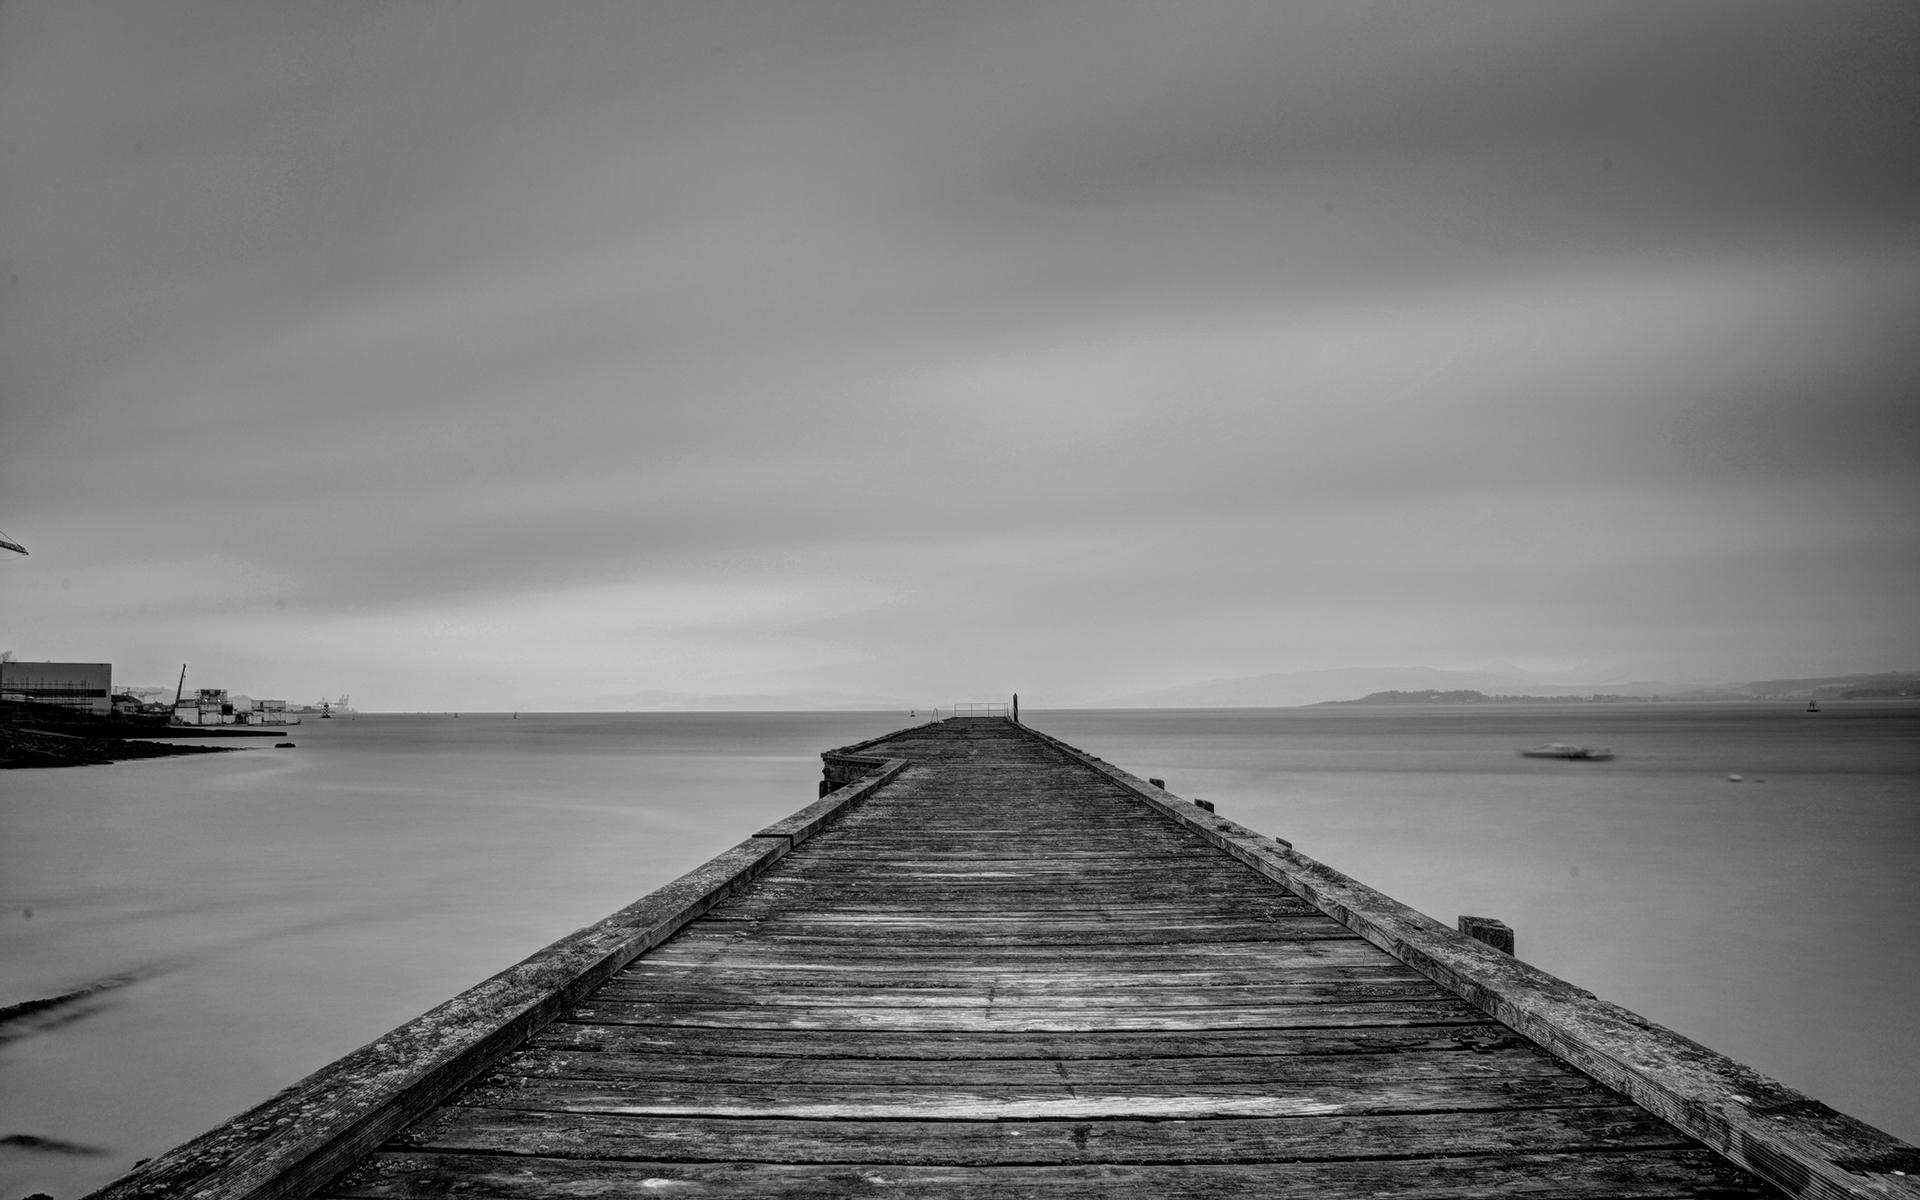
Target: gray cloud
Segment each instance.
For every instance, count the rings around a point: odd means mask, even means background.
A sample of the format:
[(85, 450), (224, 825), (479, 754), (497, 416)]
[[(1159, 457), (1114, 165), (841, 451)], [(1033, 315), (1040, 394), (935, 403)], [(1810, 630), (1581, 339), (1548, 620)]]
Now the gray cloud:
[[(1920, 311), (1916, 19), (1903, 5), (873, 5), (250, 8), (12, 4), (0, 9), (1, 524), (35, 549), (0, 581), (0, 636), (30, 657), (113, 655), (136, 672), (189, 655), (293, 693), (372, 689), (397, 707), (576, 704), (645, 691), (932, 691), (1004, 682), (1092, 695), (1225, 675), (1379, 662), (1612, 656), (1710, 674), (1800, 674), (1906, 663), (1920, 639), (1908, 605), (1916, 463), (1914, 316)], [(510, 672), (486, 664), (502, 641), (526, 648)]]

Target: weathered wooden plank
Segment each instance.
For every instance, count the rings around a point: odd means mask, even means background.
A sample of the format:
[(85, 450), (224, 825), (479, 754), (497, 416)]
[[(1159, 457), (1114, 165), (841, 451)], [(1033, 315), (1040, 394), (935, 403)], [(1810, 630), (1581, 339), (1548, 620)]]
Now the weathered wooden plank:
[[(1435, 1050), (1503, 1051), (1531, 1043), (1460, 1002), (1447, 1006), (1457, 1023), (1427, 1008), (1409, 1012), (1406, 1006), (1395, 1006), (1401, 1020), (1368, 1025), (1295, 1023), (1286, 1028), (1183, 1031), (1108, 1031), (1068, 1033), (721, 1029), (555, 1021), (528, 1043), (534, 1047), (622, 1053), (684, 1054), (721, 1060), (733, 1056), (846, 1059), (931, 1060), (961, 1072), (973, 1060), (1036, 1059), (1069, 1063), (1092, 1059), (1139, 1059), (1366, 1053), (1411, 1053)], [(1329, 1010), (1315, 1009), (1313, 1016), (1327, 1016)], [(1386, 1011), (1383, 1006), (1370, 1008), (1371, 1015)]]
[(1391, 1023), (1392, 1017), (1417, 1013), (1429, 1020), (1457, 1020), (1465, 1002), (1451, 996), (1436, 999), (1394, 997), (1366, 1003), (1333, 1000), (1278, 1006), (1203, 1006), (1195, 1008), (1061, 1009), (1009, 1005), (990, 1008), (938, 1008), (926, 1006), (822, 1006), (818, 1007), (679, 1005), (595, 999), (578, 1007), (576, 1020), (616, 1023), (704, 1026), (718, 1028), (1076, 1032), (1155, 1029), (1168, 1031), (1298, 1027), (1308, 1025)]
[(689, 1116), (823, 1120), (967, 1120), (1194, 1119), (1615, 1105), (1621, 1098), (1586, 1077), (1558, 1070), (1501, 1076), (1429, 1076), (1390, 1065), (1346, 1079), (1315, 1079), (1285, 1090), (1264, 1084), (1190, 1084), (1166, 1087), (1131, 1083), (1112, 1088), (1064, 1082), (1030, 1086), (924, 1086), (771, 1084), (736, 1080), (715, 1084), (694, 1080), (551, 1080), (515, 1076), (502, 1085), (484, 1081), (461, 1092), (461, 1106), (652, 1117)]
[(887, 870), (921, 867), (944, 869), (957, 865), (970, 867), (1003, 864), (1026, 870), (1051, 868), (1064, 873), (1105, 870), (1118, 873), (1136, 871), (1139, 863), (1193, 864), (1201, 868), (1220, 866), (1219, 852), (1200, 842), (1154, 845), (1150, 842), (1126, 848), (1120, 838), (1107, 847), (1062, 848), (1056, 853), (1043, 853), (1037, 846), (1030, 852), (1015, 851), (1004, 843), (968, 849), (934, 850), (897, 845), (882, 850), (876, 842), (863, 846), (840, 842), (826, 842), (803, 871), (862, 866)]
[[(1023, 851), (1016, 839), (1027, 834), (1057, 832), (1062, 813), (1024, 827), (996, 827), (974, 824), (943, 826), (916, 813), (912, 830), (885, 829), (883, 822), (897, 820), (904, 807), (894, 804), (874, 807), (863, 825), (855, 823), (833, 830), (820, 846), (834, 854), (853, 853), (899, 854), (904, 852), (986, 854), (997, 857), (1017, 856)], [(1127, 856), (1139, 848), (1160, 846), (1190, 850), (1207, 847), (1205, 840), (1185, 830), (1154, 825), (1151, 818), (1120, 823), (1108, 823), (1076, 832), (1070, 850), (1080, 857)], [(1112, 800), (1103, 798), (1100, 804), (1110, 804)]]
[(1451, 993), (1421, 976), (1414, 979), (1308, 981), (1293, 980), (1248, 986), (1125, 988), (1050, 987), (1046, 985), (917, 987), (905, 984), (874, 989), (845, 983), (785, 989), (750, 984), (738, 985), (703, 979), (638, 984), (615, 978), (595, 992), (594, 1003), (625, 1002), (696, 1007), (901, 1007), (930, 1010), (1013, 1007), (1058, 1010), (1249, 1008), (1351, 1002), (1389, 998), (1453, 998)]
[(994, 877), (1010, 873), (1029, 879), (1055, 878), (1121, 884), (1137, 879), (1142, 872), (1161, 865), (1171, 869), (1193, 869), (1199, 878), (1212, 874), (1227, 880), (1233, 876), (1229, 865), (1221, 863), (1218, 856), (1196, 851), (1177, 853), (1138, 853), (1120, 861), (1105, 855), (1077, 859), (1031, 856), (871, 856), (856, 858), (850, 854), (843, 860), (823, 857), (791, 867), (789, 877), (800, 878), (850, 871), (880, 880), (898, 877), (941, 878)]
[[(1312, 911), (1307, 903), (1248, 874), (1196, 873), (1185, 890), (1178, 885), (1179, 875), (1142, 879), (1121, 873), (1105, 879), (1081, 872), (1062, 879), (1033, 874), (925, 878), (900, 874), (891, 876), (869, 871), (848, 871), (835, 874), (782, 874), (768, 881), (754, 899), (769, 906), (808, 903), (939, 905), (950, 900), (976, 904), (1000, 899), (1008, 908), (1049, 907), (1052, 900), (1067, 904), (1091, 902), (1104, 905), (1258, 904), (1263, 902), (1294, 911)], [(997, 881), (982, 885), (981, 878)]]
[[(855, 941), (827, 945), (793, 939), (757, 938), (740, 929), (719, 937), (695, 928), (649, 954), (648, 958), (676, 956), (675, 962), (700, 959), (712, 962), (854, 964), (896, 963), (904, 965), (1005, 967), (1060, 964), (1064, 959), (1057, 947), (1047, 946), (900, 945)], [(1306, 939), (1221, 940), (1146, 945), (1082, 945), (1073, 951), (1072, 961), (1089, 969), (1101, 969), (1104, 964), (1124, 963), (1151, 970), (1235, 966), (1262, 969), (1325, 949), (1328, 953), (1362, 948), (1384, 960), (1397, 961), (1338, 925), (1338, 933)]]
[[(692, 980), (735, 988), (840, 988), (972, 989), (1003, 997), (1038, 992), (1071, 993), (1122, 989), (1126, 990), (1272, 987), (1275, 973), (1261, 970), (1103, 971), (1049, 969), (1037, 963), (1015, 970), (979, 966), (935, 967), (867, 960), (865, 966), (851, 967), (847, 964), (788, 964), (777, 966), (737, 966), (730, 963), (649, 964), (645, 970), (630, 969), (619, 978), (621, 987), (648, 991)], [(1308, 963), (1290, 969), (1286, 974), (1291, 983), (1336, 983), (1342, 981), (1404, 981), (1436, 986), (1399, 963)]]
[(640, 1196), (833, 1198), (885, 1194), (925, 1197), (985, 1197), (1084, 1200), (1088, 1196), (1199, 1200), (1258, 1195), (1303, 1195), (1328, 1200), (1372, 1200), (1384, 1194), (1408, 1200), (1520, 1197), (1566, 1200), (1690, 1197), (1736, 1200), (1767, 1195), (1701, 1151), (1652, 1150), (1634, 1154), (1528, 1154), (1260, 1164), (1092, 1165), (988, 1167), (898, 1164), (823, 1165), (570, 1159), (532, 1156), (398, 1151), (378, 1153), (328, 1191), (340, 1200), (395, 1200), (470, 1194), (506, 1200)]
[(1356, 966), (1381, 964), (1411, 970), (1356, 935), (1296, 942), (1205, 943), (1168, 946), (1142, 952), (1106, 947), (1087, 947), (1066, 960), (1057, 954), (1018, 949), (985, 950), (922, 948), (897, 962), (889, 950), (857, 945), (831, 950), (770, 945), (742, 936), (708, 937), (695, 925), (635, 962), (629, 970), (678, 968), (719, 964), (809, 967), (823, 969), (937, 969), (941, 961), (971, 967), (977, 964), (1000, 964), (1002, 969), (1026, 971), (1075, 970), (1091, 971), (1232, 970), (1274, 971), (1311, 968), (1319, 964)]
[(771, 936), (904, 940), (931, 940), (1020, 938), (1072, 943), (1082, 936), (1109, 938), (1119, 936), (1136, 941), (1180, 941), (1199, 931), (1216, 938), (1325, 928), (1330, 918), (1278, 914), (1270, 918), (1141, 917), (1130, 921), (1107, 915), (1088, 917), (1065, 916), (1052, 922), (1035, 917), (1000, 917), (987, 914), (926, 915), (799, 913), (758, 917), (712, 916), (711, 925), (719, 932), (739, 923)]
[(714, 921), (713, 933), (736, 933), (782, 945), (850, 948), (866, 945), (897, 947), (908, 951), (918, 948), (950, 949), (972, 945), (989, 952), (1021, 947), (1069, 948), (1111, 946), (1179, 946), (1213, 942), (1224, 943), (1272, 942), (1294, 943), (1316, 939), (1344, 940), (1355, 936), (1347, 929), (1327, 918), (1280, 918), (1273, 921), (1230, 926), (1200, 925), (1189, 927), (1163, 926), (1138, 930), (1117, 925), (1061, 931), (1028, 928), (1007, 930), (962, 928), (877, 931), (794, 924)]
[(562, 1049), (532, 1042), (498, 1062), (482, 1081), (491, 1086), (510, 1076), (557, 1080), (638, 1080), (803, 1085), (886, 1084), (907, 1087), (1039, 1086), (1184, 1088), (1222, 1084), (1259, 1084), (1272, 1087), (1362, 1080), (1499, 1078), (1565, 1074), (1564, 1068), (1530, 1047), (1496, 1052), (1449, 1047), (1416, 1054), (1399, 1049), (1362, 1054), (1186, 1056), (1063, 1060), (1052, 1058), (945, 1060), (725, 1056)]
[[(715, 913), (703, 924), (702, 933), (723, 934), (741, 926), (772, 931), (800, 932), (817, 929), (825, 933), (844, 932), (858, 936), (865, 927), (886, 926), (971, 929), (994, 927), (1041, 932), (1034, 927), (1051, 926), (1067, 931), (1107, 931), (1123, 914), (1110, 911), (1063, 912), (1053, 922), (1040, 915), (1000, 915), (976, 910), (935, 913), (878, 910), (870, 912), (814, 912), (798, 909), (787, 913)], [(1336, 920), (1320, 913), (1304, 913), (1277, 905), (1271, 909), (1234, 913), (1140, 914), (1130, 922), (1142, 929), (1208, 930), (1219, 933), (1240, 929), (1269, 929), (1334, 930), (1346, 937), (1353, 932)]]
[(1051, 911), (1076, 908), (1224, 910), (1243, 905), (1303, 914), (1315, 912), (1312, 906), (1278, 889), (1257, 887), (1257, 881), (1230, 880), (1232, 886), (1211, 885), (1196, 878), (1193, 888), (1182, 891), (1170, 882), (1161, 887), (1117, 881), (1098, 887), (1083, 883), (1049, 883), (1005, 880), (990, 887), (947, 881), (886, 881), (867, 876), (850, 876), (844, 880), (777, 878), (738, 906), (742, 908), (790, 909), (794, 907), (927, 909), (953, 906), (1011, 911)]
[(1298, 915), (1323, 915), (1284, 893), (1259, 891), (1236, 880), (1214, 882), (1196, 878), (1191, 894), (1184, 898), (1171, 888), (1159, 893), (1129, 884), (1123, 875), (1106, 881), (1071, 875), (1050, 883), (1037, 873), (1030, 875), (932, 875), (888, 880), (870, 877), (840, 881), (784, 881), (743, 908), (792, 911), (810, 907), (837, 908), (922, 910), (947, 908), (988, 912), (999, 899), (1007, 911), (1068, 910), (1117, 911), (1185, 908), (1188, 912), (1216, 915), (1238, 908)]
[(596, 1114), (450, 1107), (408, 1132), (398, 1146), (437, 1151), (694, 1162), (847, 1163), (989, 1166), (1067, 1164), (1244, 1163), (1588, 1151), (1636, 1151), (1686, 1148), (1691, 1141), (1638, 1107), (1616, 1105), (1522, 1110), (1156, 1121), (818, 1121), (659, 1117), (636, 1121)]
[(1182, 889), (1174, 879), (1135, 880), (1130, 883), (1115, 882), (1098, 888), (1069, 881), (1029, 881), (1023, 878), (1003, 879), (985, 885), (977, 881), (882, 879), (867, 873), (848, 873), (841, 879), (785, 877), (765, 881), (764, 890), (756, 889), (755, 899), (770, 906), (811, 904), (939, 906), (951, 903), (981, 906), (998, 902), (1011, 909), (1092, 903), (1105, 906), (1122, 904), (1177, 905), (1187, 901), (1202, 904), (1267, 904), (1280, 911), (1311, 912), (1313, 907), (1277, 888), (1260, 886), (1258, 879), (1193, 879), (1191, 887)]
[(1061, 905), (1044, 908), (1015, 907), (999, 910), (977, 902), (934, 905), (876, 902), (863, 905), (850, 903), (781, 907), (761, 903), (721, 908), (712, 913), (712, 922), (752, 921), (783, 925), (958, 924), (1097, 926), (1123, 920), (1137, 923), (1186, 926), (1264, 922), (1283, 919), (1327, 921), (1326, 915), (1289, 904), (1233, 903), (1228, 899), (1198, 898), (1193, 905), (1130, 905), (1117, 898), (1096, 894), (1063, 897)]
[(1131, 901), (1110, 891), (1056, 889), (1051, 896), (1039, 891), (1019, 891), (1005, 896), (1003, 905), (992, 904), (995, 888), (980, 885), (953, 889), (944, 887), (926, 892), (867, 892), (857, 889), (788, 892), (754, 897), (752, 904), (731, 906), (712, 915), (715, 929), (725, 922), (751, 921), (790, 924), (817, 923), (843, 924), (937, 920), (1006, 924), (1051, 922), (1110, 923), (1116, 920), (1211, 925), (1287, 920), (1344, 925), (1300, 902), (1288, 899), (1201, 892), (1185, 905), (1169, 899)]

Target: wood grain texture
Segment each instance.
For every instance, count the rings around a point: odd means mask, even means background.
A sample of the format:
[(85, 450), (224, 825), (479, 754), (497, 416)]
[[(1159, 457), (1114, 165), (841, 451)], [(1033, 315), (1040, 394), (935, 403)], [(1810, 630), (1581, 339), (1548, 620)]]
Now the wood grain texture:
[(1015, 1119), (1197, 1119), (1234, 1116), (1283, 1116), (1554, 1107), (1620, 1103), (1618, 1096), (1586, 1078), (1563, 1071), (1503, 1076), (1425, 1076), (1414, 1070), (1381, 1067), (1346, 1079), (1166, 1087), (1131, 1083), (1116, 1087), (1071, 1084), (1064, 1080), (1039, 1086), (968, 1086), (944, 1082), (920, 1087), (634, 1081), (516, 1079), (479, 1085), (461, 1092), (463, 1106), (652, 1116), (773, 1117), (791, 1119), (898, 1119), (987, 1121)]
[(822, 1165), (743, 1161), (707, 1162), (583, 1159), (506, 1154), (463, 1154), (392, 1150), (377, 1154), (341, 1180), (334, 1195), (346, 1200), (413, 1200), (426, 1197), (481, 1196), (502, 1200), (670, 1196), (803, 1200), (882, 1195), (1020, 1200), (1085, 1200), (1089, 1197), (1219, 1200), (1252, 1196), (1311, 1196), (1323, 1200), (1372, 1200), (1383, 1195), (1412, 1200), (1497, 1200), (1508, 1197), (1608, 1200), (1709, 1196), (1727, 1200), (1774, 1195), (1712, 1154), (1696, 1150), (1646, 1150), (1635, 1153), (1520, 1153), (1446, 1157), (1208, 1163), (986, 1166), (873, 1163)]
[(911, 1071), (913, 1060), (931, 1060), (963, 1076), (970, 1062), (993, 1060), (1038, 1060), (1054, 1070), (1069, 1070), (1083, 1060), (1116, 1059), (1147, 1063), (1215, 1057), (1417, 1052), (1423, 1050), (1503, 1050), (1532, 1044), (1461, 1003), (1448, 1010), (1456, 1019), (1381, 1021), (1370, 1024), (1300, 1024), (1284, 1029), (1176, 1031), (1159, 1030), (1056, 1033), (1007, 1031), (990, 1032), (717, 1029), (555, 1021), (528, 1043), (528, 1047), (698, 1056), (717, 1065), (733, 1057), (765, 1057), (794, 1060), (892, 1060)]
[(591, 1158), (725, 1162), (1013, 1165), (1088, 1163), (1232, 1163), (1595, 1150), (1684, 1149), (1688, 1143), (1667, 1125), (1634, 1106), (1608, 1106), (1269, 1119), (1045, 1121), (807, 1121), (664, 1117), (642, 1122), (595, 1114), (450, 1107), (408, 1132), (398, 1145), (446, 1153), (477, 1152)]
[(1507, 1053), (1494, 1053), (1489, 1046), (1437, 1046), (1429, 1039), (1409, 1038), (1364, 1052), (1085, 1058), (976, 1058), (962, 1061), (701, 1054), (530, 1046), (498, 1062), (481, 1086), (519, 1086), (520, 1078), (549, 1079), (775, 1084), (785, 1086), (870, 1086), (877, 1080), (899, 1087), (956, 1087), (1193, 1088), (1220, 1084), (1301, 1085), (1369, 1079), (1500, 1079), (1561, 1074), (1559, 1066), (1537, 1051), (1510, 1045)]
[(596, 998), (575, 1009), (570, 1019), (594, 1023), (751, 1030), (848, 1030), (869, 1032), (963, 1032), (981, 1035), (999, 1032), (1099, 1033), (1129, 1031), (1181, 1034), (1214, 1030), (1273, 1030), (1407, 1024), (1425, 1025), (1456, 1022), (1478, 1015), (1472, 1007), (1454, 996), (1441, 999), (1355, 1002), (1266, 1007), (1077, 1015), (1053, 1009), (1011, 1008), (991, 1014), (944, 1011), (917, 1012), (896, 1007), (842, 1008), (823, 1012), (770, 1006), (728, 1008), (630, 1003)]

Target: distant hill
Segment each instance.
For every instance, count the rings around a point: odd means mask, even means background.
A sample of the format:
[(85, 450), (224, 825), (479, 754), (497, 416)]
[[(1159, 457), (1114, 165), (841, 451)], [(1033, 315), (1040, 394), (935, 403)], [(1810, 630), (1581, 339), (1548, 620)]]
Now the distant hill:
[(1295, 707), (1330, 702), (1407, 703), (1478, 703), (1482, 700), (1372, 699), (1391, 692), (1411, 696), (1475, 693), (1490, 702), (1532, 699), (1610, 699), (1660, 698), (1669, 700), (1826, 699), (1920, 696), (1920, 672), (1902, 672), (1717, 684), (1681, 683), (1647, 680), (1603, 684), (1553, 685), (1491, 672), (1446, 670), (1424, 667), (1390, 667), (1291, 672), (1209, 681), (1129, 694), (1087, 706), (1101, 708)]
[(1435, 704), (1447, 705), (1505, 703), (1540, 703), (1569, 702), (1626, 703), (1644, 701), (1647, 697), (1596, 693), (1583, 696), (1491, 695), (1475, 690), (1440, 691), (1430, 689), (1414, 692), (1391, 690), (1372, 693), (1359, 699), (1318, 702), (1318, 706)]
[(1824, 699), (1920, 697), (1920, 672), (1893, 672), (1820, 678), (1759, 681), (1740, 685), (1746, 693), (1757, 698)]
[(1124, 695), (1090, 707), (1137, 708), (1292, 707), (1353, 698), (1380, 692), (1465, 691), (1527, 697), (1579, 697), (1601, 692), (1628, 695), (1673, 694), (1683, 686), (1651, 681), (1637, 681), (1615, 685), (1588, 684), (1573, 686), (1542, 684), (1517, 677), (1482, 671), (1452, 671), (1426, 667), (1386, 667), (1293, 672), (1203, 682)]

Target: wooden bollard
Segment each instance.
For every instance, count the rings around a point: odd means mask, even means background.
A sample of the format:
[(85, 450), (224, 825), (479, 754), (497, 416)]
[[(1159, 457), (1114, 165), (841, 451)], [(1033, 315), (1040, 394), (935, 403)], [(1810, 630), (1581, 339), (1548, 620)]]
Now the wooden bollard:
[(1510, 955), (1515, 953), (1515, 940), (1513, 930), (1503, 922), (1493, 918), (1462, 915), (1457, 918), (1457, 928), (1460, 933)]
[(1215, 806), (1212, 802), (1197, 798), (1193, 798), (1192, 803), (1196, 806), (1210, 813), (1215, 812)]
[(1165, 789), (1166, 785), (1163, 779), (1149, 777), (1148, 782), (1158, 788)]

